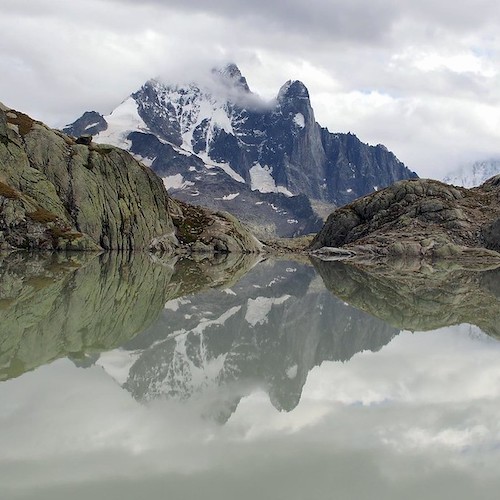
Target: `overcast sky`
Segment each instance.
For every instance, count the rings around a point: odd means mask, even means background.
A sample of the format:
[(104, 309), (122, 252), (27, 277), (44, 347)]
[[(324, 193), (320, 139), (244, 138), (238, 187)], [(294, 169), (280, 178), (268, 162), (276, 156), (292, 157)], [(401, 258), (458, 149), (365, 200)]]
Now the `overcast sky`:
[(439, 177), (464, 162), (500, 156), (500, 36), (500, 3), (496, 0), (314, 0), (272, 0), (88, 0), (82, 3), (65, 0), (1, 0), (0, 37), (0, 101), (54, 126), (61, 126), (76, 119), (83, 111), (93, 109), (106, 114), (149, 78), (161, 75), (169, 79), (191, 79), (212, 66), (229, 61), (237, 63), (253, 91), (265, 98), (272, 98), (287, 79), (300, 79), (308, 86), (318, 122), (335, 132), (354, 132), (364, 142), (384, 144), (420, 176)]

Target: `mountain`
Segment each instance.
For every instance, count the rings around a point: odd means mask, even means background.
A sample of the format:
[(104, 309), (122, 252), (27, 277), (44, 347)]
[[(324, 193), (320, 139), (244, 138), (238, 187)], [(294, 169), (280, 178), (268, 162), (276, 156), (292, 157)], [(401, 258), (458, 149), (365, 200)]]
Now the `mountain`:
[(341, 205), (399, 180), (417, 177), (382, 145), (372, 146), (363, 143), (353, 134), (332, 133), (316, 123), (307, 88), (301, 81), (287, 81), (272, 101), (266, 102), (253, 93), (236, 65), (230, 64), (221, 70), (213, 70), (203, 84), (172, 85), (158, 80), (150, 80), (105, 117), (90, 111), (63, 130), (70, 135), (94, 134), (97, 142), (110, 143), (127, 149), (158, 173), (173, 196), (185, 201), (207, 205), (217, 209), (224, 208), (243, 220), (280, 236), (292, 236), (318, 230), (322, 224), (311, 208), (311, 204)]
[(464, 166), (448, 174), (443, 180), (443, 182), (450, 184), (469, 188), (478, 186), (484, 183), (485, 181), (494, 176), (500, 174), (500, 159), (490, 159), (488, 160), (478, 161), (470, 165)]

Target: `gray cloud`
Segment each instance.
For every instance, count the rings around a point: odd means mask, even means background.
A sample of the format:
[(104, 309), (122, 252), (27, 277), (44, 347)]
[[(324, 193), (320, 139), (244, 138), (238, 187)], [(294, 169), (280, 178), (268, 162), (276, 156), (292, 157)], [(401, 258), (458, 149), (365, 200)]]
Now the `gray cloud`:
[(423, 175), (440, 175), (460, 162), (500, 154), (499, 124), (496, 116), (500, 101), (500, 43), (496, 35), (496, 26), (500, 21), (500, 6), (493, 0), (453, 2), (390, 0), (344, 2), (327, 0), (272, 2), (260, 0), (253, 2), (218, 0), (213, 1), (147, 0), (139, 3), (131, 0), (89, 0), (85, 3), (60, 0), (39, 0), (35, 2), (4, 0), (0, 25), (0, 100), (56, 126), (67, 123), (88, 109), (108, 112), (149, 78), (158, 76), (171, 81), (201, 79), (212, 66), (232, 60), (238, 63), (253, 90), (270, 99), (287, 79), (302, 79), (309, 88), (319, 122), (332, 130), (356, 132), (365, 141), (386, 144), (410, 167)]

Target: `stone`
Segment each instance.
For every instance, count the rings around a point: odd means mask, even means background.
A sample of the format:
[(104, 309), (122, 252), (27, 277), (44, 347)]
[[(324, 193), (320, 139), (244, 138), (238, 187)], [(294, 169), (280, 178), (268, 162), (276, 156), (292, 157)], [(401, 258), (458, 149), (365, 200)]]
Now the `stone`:
[(500, 176), (496, 176), (477, 188), (469, 189), (450, 186), (438, 181), (421, 179), (402, 181), (376, 193), (359, 199), (333, 212), (328, 218), (323, 228), (312, 241), (310, 249), (315, 252), (323, 247), (339, 247), (350, 250), (357, 256), (377, 258), (395, 257), (404, 255), (422, 258), (446, 258), (455, 259), (459, 256), (469, 258), (500, 259), (500, 241)]

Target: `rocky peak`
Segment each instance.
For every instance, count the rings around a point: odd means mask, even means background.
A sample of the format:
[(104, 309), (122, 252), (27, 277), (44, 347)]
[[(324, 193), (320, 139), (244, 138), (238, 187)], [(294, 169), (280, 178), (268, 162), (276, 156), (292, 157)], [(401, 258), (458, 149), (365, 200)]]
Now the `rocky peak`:
[(95, 135), (107, 129), (108, 125), (106, 121), (102, 115), (94, 111), (86, 111), (80, 118), (70, 125), (67, 125), (65, 130), (70, 134), (74, 136), (91, 135)]
[(220, 69), (215, 69), (211, 72), (217, 76), (224, 85), (228, 87), (235, 87), (248, 93), (251, 91), (247, 83), (246, 78), (242, 74), (237, 65), (233, 63), (229, 63), (224, 67)]
[(288, 80), (280, 89), (278, 95), (278, 102), (282, 103), (283, 101), (288, 100), (303, 99), (309, 101), (309, 93), (307, 88), (301, 81), (297, 80)]

